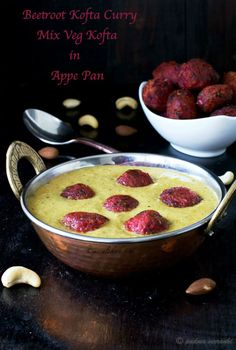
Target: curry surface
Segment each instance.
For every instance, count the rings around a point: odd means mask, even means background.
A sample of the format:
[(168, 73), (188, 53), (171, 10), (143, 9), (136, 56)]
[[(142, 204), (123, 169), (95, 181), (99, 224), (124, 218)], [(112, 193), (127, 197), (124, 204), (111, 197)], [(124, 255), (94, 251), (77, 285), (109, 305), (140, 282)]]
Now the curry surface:
[[(170, 224), (168, 231), (176, 230), (190, 225), (202, 219), (210, 214), (217, 207), (218, 200), (215, 193), (207, 186), (194, 178), (179, 172), (160, 168), (149, 167), (114, 165), (106, 165), (81, 168), (52, 178), (49, 182), (43, 185), (36, 190), (33, 195), (29, 197), (27, 202), (29, 210), (33, 215), (41, 221), (53, 227), (70, 232), (75, 232), (68, 229), (60, 222), (64, 215), (70, 212), (78, 211), (95, 212), (105, 216), (110, 220), (104, 226), (96, 230), (84, 233), (84, 235), (97, 237), (120, 238), (136, 237), (141, 235), (125, 231), (124, 224), (125, 221), (142, 211), (150, 209), (158, 211), (163, 216), (169, 220)], [(160, 195), (163, 190), (175, 186), (184, 186), (189, 188), (198, 193), (202, 198), (201, 202), (191, 207), (183, 208), (176, 208), (170, 207), (160, 201)], [(149, 173), (153, 180), (153, 184), (143, 187), (130, 188), (117, 183), (116, 179), (128, 169), (139, 169)], [(139, 205), (133, 210), (126, 212), (116, 213), (106, 210), (103, 206), (104, 201), (109, 197), (118, 194), (127, 194), (135, 198), (139, 201)], [(95, 194), (94, 198), (79, 200), (75, 200), (63, 198), (60, 194), (66, 187), (78, 183), (83, 183), (90, 186), (94, 190)]]

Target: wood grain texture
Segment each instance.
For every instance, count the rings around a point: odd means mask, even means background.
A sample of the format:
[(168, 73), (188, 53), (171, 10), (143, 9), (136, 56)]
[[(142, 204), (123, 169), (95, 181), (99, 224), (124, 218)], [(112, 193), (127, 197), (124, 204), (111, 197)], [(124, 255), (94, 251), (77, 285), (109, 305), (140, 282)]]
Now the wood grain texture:
[[(235, 349), (236, 339), (235, 319), (236, 315), (236, 198), (234, 198), (227, 211), (227, 215), (217, 226), (214, 236), (209, 238), (192, 257), (166, 271), (132, 277), (122, 280), (112, 280), (93, 277), (68, 267), (48, 252), (39, 239), (30, 223), (23, 213), (8, 184), (5, 172), (5, 157), (6, 145), (13, 139), (23, 139), (37, 150), (42, 143), (28, 133), (22, 122), (21, 114), (26, 106), (36, 106), (42, 109), (46, 108), (54, 114), (63, 115), (64, 109), (61, 103), (68, 92), (60, 90), (56, 92), (38, 89), (22, 88), (17, 90), (15, 103), (11, 110), (11, 118), (3, 118), (2, 123), (7, 123), (2, 132), (0, 155), (0, 232), (0, 269), (1, 275), (9, 266), (21, 264), (36, 271), (41, 276), (42, 286), (37, 290), (23, 286), (16, 286), (10, 290), (0, 287), (0, 349), (30, 350), (160, 350), (198, 349), (205, 350)], [(126, 151), (158, 153), (190, 161), (206, 167), (221, 176), (227, 169), (236, 172), (236, 144), (232, 145), (223, 156), (215, 158), (199, 158), (187, 156), (176, 151), (156, 133), (139, 109), (129, 123), (138, 129), (138, 133), (125, 139), (115, 134), (115, 126), (120, 122), (114, 111), (114, 106), (102, 100), (102, 96), (107, 96), (108, 101), (121, 96), (121, 91), (109, 89), (96, 91), (91, 98), (94, 103), (94, 113), (104, 119), (100, 125), (98, 137), (100, 141)], [(204, 277), (213, 278), (218, 285), (212, 294), (201, 296), (187, 296), (184, 291), (192, 281)], [(94, 149), (77, 145), (60, 148), (61, 155), (72, 155), (77, 157), (94, 154)], [(25, 166), (22, 170), (23, 179), (27, 179)], [(9, 101), (5, 99), (5, 105), (9, 107)], [(16, 120), (13, 129), (11, 120)], [(126, 87), (133, 93), (131, 86)], [(89, 108), (90, 99), (85, 107)]]
[(233, 0), (206, 0), (194, 0), (192, 1), (186, 1), (186, 46), (187, 58), (196, 57), (200, 57), (204, 58), (214, 65), (220, 72), (222, 72), (229, 69), (234, 70), (236, 69), (236, 29), (234, 24), (236, 19), (236, 2)]

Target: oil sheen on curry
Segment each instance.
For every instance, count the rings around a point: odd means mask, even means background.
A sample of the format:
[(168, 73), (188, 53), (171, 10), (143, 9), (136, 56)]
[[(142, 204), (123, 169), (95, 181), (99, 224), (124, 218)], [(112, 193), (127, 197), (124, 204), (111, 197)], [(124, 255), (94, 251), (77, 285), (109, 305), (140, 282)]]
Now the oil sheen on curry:
[(98, 166), (86, 167), (56, 176), (40, 187), (28, 199), (28, 206), (31, 213), (41, 221), (53, 227), (66, 231), (91, 236), (113, 238), (123, 238), (136, 237), (144, 235), (157, 234), (184, 228), (206, 217), (216, 208), (218, 201), (215, 193), (207, 186), (195, 178), (173, 170), (151, 167), (119, 165)]

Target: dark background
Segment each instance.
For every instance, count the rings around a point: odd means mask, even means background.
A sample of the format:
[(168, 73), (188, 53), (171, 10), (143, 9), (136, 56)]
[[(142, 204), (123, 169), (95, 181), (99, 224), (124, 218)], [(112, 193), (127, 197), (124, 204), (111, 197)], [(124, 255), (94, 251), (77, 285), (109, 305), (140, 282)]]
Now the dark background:
[[(124, 95), (129, 95), (137, 98), (137, 93), (140, 82), (148, 79), (156, 65), (164, 61), (173, 60), (183, 62), (194, 57), (200, 57), (206, 59), (221, 73), (228, 70), (236, 70), (236, 0), (112, 0), (83, 0), (59, 1), (37, 0), (11, 1), (1, 1), (0, 10), (2, 15), (1, 28), (1, 35), (2, 43), (0, 73), (1, 87), (2, 142), (7, 146), (11, 140), (15, 138), (14, 130), (19, 129), (22, 125), (13, 125), (12, 121), (21, 122), (24, 108), (39, 107), (59, 116), (64, 114), (60, 104), (64, 98), (75, 97), (87, 102), (86, 113), (92, 113), (94, 96), (101, 100), (107, 100), (107, 90), (111, 96), (108, 103), (113, 103), (115, 98)], [(22, 19), (22, 13), (25, 8), (34, 11), (58, 11), (74, 9), (84, 9), (91, 7), (96, 11), (103, 13), (105, 9), (111, 8), (115, 11), (134, 11), (138, 13), (137, 21), (132, 26), (124, 21), (111, 21), (107, 23), (100, 21), (90, 21), (86, 26), (81, 26), (80, 21), (27, 21)], [(67, 28), (79, 31), (91, 28), (103, 30), (107, 25), (112, 32), (117, 32), (119, 37), (117, 41), (110, 41), (100, 47), (94, 42), (85, 42), (77, 47), (81, 57), (80, 61), (71, 62), (68, 58), (69, 51), (77, 48), (69, 41), (61, 40), (57, 42), (36, 40), (36, 30), (41, 29), (52, 29), (59, 31)], [(105, 73), (105, 81), (79, 81), (73, 82), (66, 86), (57, 86), (55, 82), (50, 80), (50, 72), (57, 69), (63, 72), (81, 72), (84, 68)], [(97, 116), (105, 121), (106, 116)], [(50, 103), (53, 97), (57, 103)]]
[[(1, 2), (2, 14), (4, 20), (2, 36), (5, 43), (5, 48), (2, 52), (4, 62), (1, 66), (2, 76), (7, 84), (13, 83), (20, 87), (28, 85), (35, 87), (39, 85), (55, 87), (55, 82), (50, 82), (49, 71), (56, 69), (63, 71), (76, 71), (87, 68), (104, 71), (106, 76), (106, 84), (122, 85), (131, 84), (138, 84), (149, 77), (153, 68), (159, 63), (166, 60), (174, 60), (181, 62), (193, 57), (205, 58), (220, 72), (236, 69), (236, 5), (235, 0), (132, 0), (101, 1), (97, 0), (44, 1), (26, 1), (15, 1)], [(22, 20), (22, 10), (27, 9), (34, 11), (57, 11), (75, 9), (85, 9), (90, 6), (96, 11), (103, 11), (110, 8), (116, 11), (138, 11), (137, 23), (130, 25), (124, 21), (105, 22), (101, 21), (90, 21), (87, 25), (81, 26), (80, 21), (62, 21), (38, 20), (30, 21)], [(70, 50), (77, 48), (69, 41), (44, 42), (36, 40), (35, 33), (38, 29), (53, 29), (57, 31), (67, 28), (79, 31), (91, 28), (102, 29), (107, 26), (119, 35), (119, 40), (111, 41), (101, 47), (91, 42), (85, 42), (77, 47), (81, 55), (81, 60), (77, 62), (69, 62), (67, 54)], [(74, 87), (81, 83), (77, 82)]]

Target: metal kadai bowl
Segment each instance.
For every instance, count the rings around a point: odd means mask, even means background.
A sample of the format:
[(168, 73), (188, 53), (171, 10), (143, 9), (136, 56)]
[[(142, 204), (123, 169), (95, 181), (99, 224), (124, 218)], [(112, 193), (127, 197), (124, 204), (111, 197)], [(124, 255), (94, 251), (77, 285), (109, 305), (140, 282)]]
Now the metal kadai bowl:
[[(174, 158), (159, 155), (136, 153), (118, 153), (98, 155), (76, 159), (56, 166), (47, 170), (38, 153), (25, 143), (16, 140), (9, 147), (7, 153), (7, 174), (10, 185), (16, 197), (20, 199), (22, 209), (31, 222), (38, 235), (49, 251), (61, 261), (75, 269), (96, 275), (108, 277), (120, 277), (133, 273), (168, 267), (189, 256), (195, 251), (208, 235), (212, 235), (215, 223), (222, 214), (230, 201), (236, 189), (236, 181), (234, 181), (227, 193), (223, 181), (211, 172), (195, 164)], [(77, 234), (68, 232), (49, 226), (32, 215), (27, 204), (29, 196), (39, 187), (57, 175), (88, 166), (126, 164), (138, 166), (158, 167), (175, 170), (195, 177), (214, 191), (218, 199), (218, 204), (214, 211), (201, 220), (187, 227), (161, 234), (155, 234), (131, 238), (100, 238)], [(17, 170), (18, 163), (21, 158), (26, 158), (33, 166), (37, 175), (23, 188)]]

